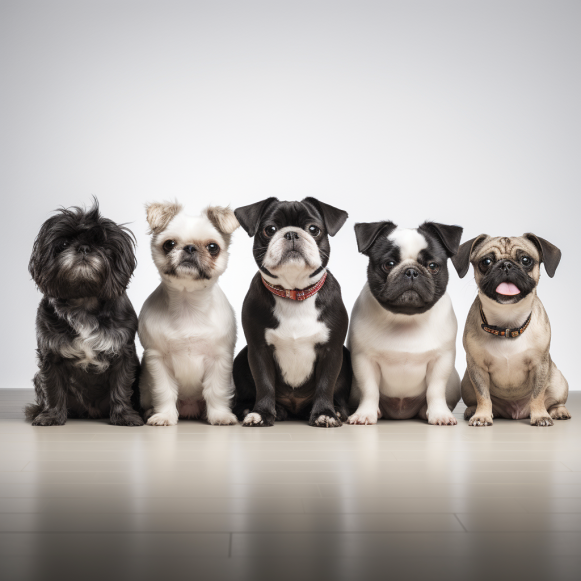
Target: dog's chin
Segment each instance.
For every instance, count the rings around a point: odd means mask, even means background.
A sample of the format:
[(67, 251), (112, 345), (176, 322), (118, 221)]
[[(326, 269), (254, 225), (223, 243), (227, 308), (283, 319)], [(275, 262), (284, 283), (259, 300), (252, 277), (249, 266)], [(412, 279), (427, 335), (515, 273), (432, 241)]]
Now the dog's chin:
[(195, 264), (188, 261), (183, 261), (175, 267), (172, 267), (166, 270), (165, 274), (171, 278), (194, 281), (208, 281), (212, 279), (212, 274), (200, 268)]
[(387, 310), (396, 314), (414, 315), (423, 313), (429, 310), (433, 305), (433, 300), (426, 300), (415, 290), (411, 289), (405, 291), (398, 296), (394, 298), (379, 300), (380, 304)]

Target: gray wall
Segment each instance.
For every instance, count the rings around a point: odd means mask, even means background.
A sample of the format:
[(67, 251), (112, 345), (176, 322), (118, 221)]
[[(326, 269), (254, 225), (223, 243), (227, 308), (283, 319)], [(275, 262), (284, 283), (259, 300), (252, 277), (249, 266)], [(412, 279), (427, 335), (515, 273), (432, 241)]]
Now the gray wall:
[[(137, 311), (159, 280), (150, 258), (143, 206), (146, 201), (177, 197), (194, 211), (211, 202), (240, 206), (274, 194), (285, 200), (313, 195), (350, 211), (350, 221), (334, 240), (330, 267), (340, 280), (349, 310), (364, 282), (366, 259), (355, 251), (354, 222), (390, 219), (403, 226), (415, 226), (426, 218), (464, 225), (466, 239), (481, 233), (512, 235), (532, 231), (561, 247), (565, 256), (554, 280), (543, 275), (539, 290), (553, 323), (553, 356), (575, 389), (581, 315), (575, 304), (580, 279), (577, 249), (580, 177), (580, 2), (316, 2), (6, 2), (0, 3), (0, 190), (2, 197), (2, 282), (1, 387), (28, 387), (34, 371), (34, 317), (39, 296), (26, 270), (36, 230), (57, 206), (89, 203), (92, 194), (98, 196), (104, 214), (120, 222), (131, 222), (139, 243), (139, 265), (129, 292)], [(240, 230), (234, 237), (230, 268), (220, 281), (238, 313), (254, 268), (248, 237)], [(450, 289), (461, 327), (476, 291), (471, 275), (460, 281), (453, 272)], [(460, 341), (457, 368), (466, 368)]]

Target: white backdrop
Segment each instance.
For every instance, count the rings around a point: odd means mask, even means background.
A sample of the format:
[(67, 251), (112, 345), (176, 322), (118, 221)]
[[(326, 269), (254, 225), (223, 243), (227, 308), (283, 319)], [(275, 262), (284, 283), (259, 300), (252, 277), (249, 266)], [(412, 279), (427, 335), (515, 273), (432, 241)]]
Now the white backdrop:
[[(349, 211), (350, 219), (332, 242), (331, 269), (339, 279), (349, 311), (365, 280), (366, 258), (357, 254), (353, 223), (389, 219), (403, 226), (416, 226), (426, 219), (465, 226), (465, 240), (480, 233), (517, 235), (530, 230), (559, 246), (565, 255), (554, 280), (543, 275), (539, 290), (553, 324), (552, 355), (575, 390), (580, 387), (575, 375), (581, 325), (577, 296), (580, 283), (577, 242), (580, 185), (581, 79), (579, 72), (581, 4), (577, 2), (416, 2), (315, 2), (122, 1), (28, 2), (2, 0), (0, 10), (0, 191), (2, 198), (2, 333), (0, 339), (1, 387), (29, 387), (34, 370), (34, 318), (39, 296), (26, 270), (33, 240), (41, 224), (56, 207), (90, 203), (91, 194), (99, 198), (104, 215), (130, 224), (138, 239), (138, 267), (129, 292), (137, 312), (159, 281), (150, 256), (143, 206), (145, 202), (176, 197), (195, 212), (209, 203), (244, 205), (274, 194), (284, 200), (314, 196)], [(240, 230), (233, 237), (230, 267), (220, 281), (238, 314), (254, 270), (250, 239)], [(452, 271), (450, 290), (461, 328), (476, 291), (471, 273), (462, 281)], [(460, 374), (466, 366), (459, 334), (457, 364)]]

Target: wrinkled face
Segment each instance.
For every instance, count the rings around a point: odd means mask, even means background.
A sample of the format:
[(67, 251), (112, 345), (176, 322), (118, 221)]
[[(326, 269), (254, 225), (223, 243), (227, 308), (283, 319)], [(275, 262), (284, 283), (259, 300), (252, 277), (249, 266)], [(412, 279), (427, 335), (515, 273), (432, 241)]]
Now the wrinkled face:
[(226, 269), (228, 260), (228, 244), (223, 235), (219, 232), (205, 215), (196, 217), (190, 216), (181, 211), (172, 219), (164, 230), (155, 234), (152, 239), (152, 254), (154, 262), (163, 278), (170, 280), (187, 282), (198, 281), (202, 283), (217, 279)]
[(368, 280), (371, 292), (384, 308), (394, 313), (411, 315), (425, 312), (431, 308), (445, 292), (448, 282), (447, 259), (446, 251), (438, 239), (416, 229), (403, 229), (397, 228), (388, 235), (383, 234), (379, 235), (369, 250)]
[(477, 284), (483, 294), (500, 304), (514, 304), (519, 302), (533, 291), (538, 283), (540, 275), (540, 260), (539, 253), (535, 245), (528, 239), (521, 237), (497, 237), (488, 239), (480, 245), (476, 247), (470, 259), (473, 265)]
[(133, 240), (128, 230), (99, 215), (99, 207), (95, 206), (88, 211), (78, 208), (62, 210), (43, 224), (34, 245), (29, 265), (29, 269), (40, 290), (45, 294), (54, 298), (69, 299), (96, 297), (108, 299), (121, 295), (127, 287), (136, 265)]
[(326, 266), (329, 260), (330, 248), (328, 237), (323, 219), (315, 206), (307, 202), (279, 202), (271, 205), (262, 216), (259, 227), (255, 236), (253, 251), (256, 262), (263, 273), (275, 275), (291, 272), (309, 275), (320, 270)]

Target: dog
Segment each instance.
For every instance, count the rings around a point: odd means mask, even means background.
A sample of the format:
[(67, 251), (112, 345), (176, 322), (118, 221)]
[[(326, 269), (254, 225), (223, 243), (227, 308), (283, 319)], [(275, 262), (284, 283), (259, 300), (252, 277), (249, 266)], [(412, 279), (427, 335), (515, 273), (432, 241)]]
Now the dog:
[(38, 307), (36, 322), (38, 371), (33, 379), (37, 403), (26, 406), (25, 415), (36, 426), (64, 425), (68, 418), (108, 418), (113, 425), (139, 426), (144, 424), (138, 412), (139, 398), (137, 387), (139, 364), (135, 346), (137, 316), (125, 291), (136, 267), (135, 240), (129, 229), (101, 216), (97, 199), (89, 210), (76, 207), (61, 210), (44, 222), (35, 240), (29, 264), (29, 271), (38, 288), (44, 295)]
[(242, 227), (254, 240), (253, 254), (259, 270), (254, 277), (243, 304), (242, 322), (247, 344), (234, 361), (234, 379), (236, 390), (235, 413), (245, 426), (270, 426), (291, 416), (308, 419), (309, 426), (339, 427), (348, 416), (347, 402), (351, 383), (350, 355), (344, 346), (348, 325), (348, 315), (342, 300), (339, 283), (327, 268), (330, 254), (329, 236), (335, 236), (348, 217), (346, 212), (310, 197), (298, 202), (287, 202), (271, 197), (263, 201), (235, 209), (235, 214)]
[(234, 312), (225, 295), (217, 283), (227, 267), (231, 234), (240, 226), (231, 209), (216, 206), (206, 208), (200, 216), (188, 216), (179, 203), (151, 203), (146, 207), (147, 219), (150, 228), (152, 257), (161, 277), (161, 283), (144, 304), (139, 317), (139, 337), (144, 350), (140, 383), (141, 402), (148, 425), (161, 426), (177, 425), (178, 418), (205, 418), (212, 425), (227, 425), (237, 423), (230, 406), (233, 395), (232, 365), (236, 338), (236, 324)]
[(460, 379), (455, 367), (455, 348), (457, 322), (450, 298), (446, 291), (448, 280), (447, 260), (458, 252), (462, 233), (462, 227), (426, 222), (416, 229), (399, 229), (393, 222), (357, 223), (355, 229), (359, 252), (369, 257), (367, 281), (353, 308), (347, 344), (351, 354), (354, 375), (351, 403), (358, 408), (349, 418), (350, 424), (375, 424), (379, 418), (406, 419), (418, 416), (433, 425), (456, 425), (457, 421), (452, 412), (460, 398)]
[(520, 419), (530, 418), (530, 423), (535, 426), (552, 426), (554, 420), (571, 418), (565, 405), (568, 394), (568, 383), (551, 358), (550, 353), (551, 330), (548, 316), (537, 294), (541, 261), (545, 266), (546, 273), (553, 278), (561, 258), (561, 251), (551, 243), (531, 233), (518, 237), (493, 237), (483, 234), (464, 243), (457, 254), (452, 260), (461, 278), (466, 275), (472, 262), (479, 292), (469, 311), (463, 337), (467, 360), (467, 369), (461, 384), (463, 400), (467, 406), (465, 417), (471, 426), (487, 426), (493, 424), (493, 417)]

